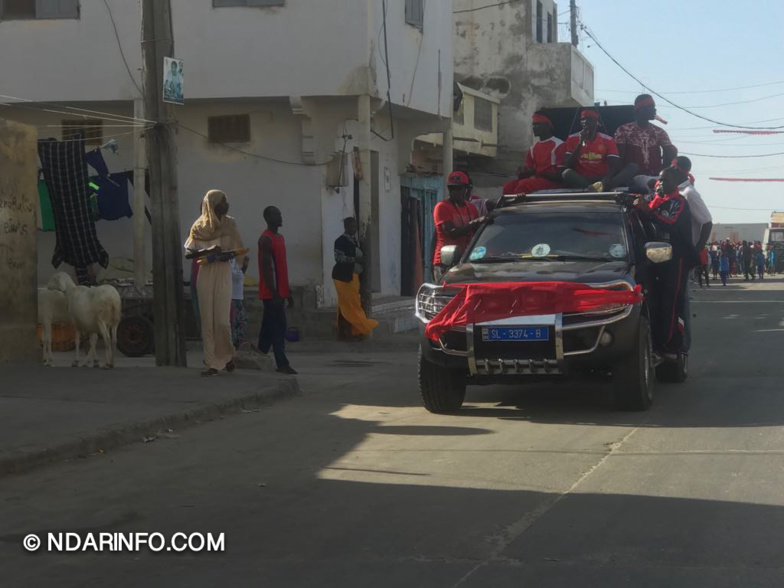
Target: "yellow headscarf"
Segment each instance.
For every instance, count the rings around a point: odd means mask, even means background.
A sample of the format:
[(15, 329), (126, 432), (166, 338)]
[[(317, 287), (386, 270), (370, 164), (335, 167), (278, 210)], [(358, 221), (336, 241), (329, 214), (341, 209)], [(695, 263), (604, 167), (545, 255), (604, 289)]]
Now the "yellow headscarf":
[[(194, 241), (205, 242), (220, 240), (220, 246), (225, 251), (245, 248), (234, 218), (227, 215), (220, 219), (215, 211), (215, 206), (227, 198), (225, 193), (219, 190), (209, 190), (204, 198), (201, 207), (201, 215), (193, 225), (189, 234), (189, 238), (186, 242), (186, 248), (192, 248)], [(243, 258), (237, 261), (242, 262)]]
[(220, 238), (222, 235), (221, 229), (223, 222), (218, 216), (215, 211), (215, 206), (227, 198), (225, 193), (219, 190), (210, 190), (206, 194), (203, 200), (201, 208), (201, 215), (192, 226), (190, 233), (190, 239), (200, 241), (211, 241)]

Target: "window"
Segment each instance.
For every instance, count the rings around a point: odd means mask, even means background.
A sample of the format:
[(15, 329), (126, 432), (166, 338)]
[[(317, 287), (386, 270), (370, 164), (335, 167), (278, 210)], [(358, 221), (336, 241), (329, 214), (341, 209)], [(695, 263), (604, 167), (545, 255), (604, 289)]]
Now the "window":
[(476, 239), (473, 250), (481, 248), (486, 252), (477, 263), (488, 263), (500, 258), (523, 259), (563, 256), (586, 257), (609, 261), (629, 259), (628, 248), (623, 216), (619, 213), (589, 212), (557, 213), (542, 212), (534, 214), (507, 213), (496, 216), (493, 223), (486, 225)]
[(414, 26), (420, 29), (423, 29), (424, 15), (424, 0), (405, 0), (405, 20), (407, 24)]
[(478, 97), (474, 97), (474, 129), (490, 132), (493, 132), (493, 107), (492, 103), (484, 99)]
[(536, 41), (542, 44), (543, 40), (543, 7), (542, 2), (539, 0), (537, 1), (536, 16)]
[(464, 112), (465, 100), (462, 100), (457, 110), (454, 112), (453, 119), (454, 124), (460, 125), (464, 125)]
[(98, 119), (81, 119), (79, 120), (65, 120), (61, 121), (62, 138), (65, 139), (74, 135), (79, 134), (84, 135), (86, 145), (95, 145), (99, 146), (103, 143), (102, 126), (102, 120)]
[(245, 143), (250, 142), (251, 138), (250, 125), (250, 116), (246, 114), (244, 115), (233, 115), (208, 117), (208, 134), (210, 143)]
[(213, 0), (213, 7), (252, 7), (275, 6), (283, 6), (286, 0)]
[(4, 20), (47, 19), (79, 19), (79, 0), (0, 0), (0, 19)]
[(553, 14), (548, 12), (547, 19), (547, 42), (552, 44), (553, 40)]

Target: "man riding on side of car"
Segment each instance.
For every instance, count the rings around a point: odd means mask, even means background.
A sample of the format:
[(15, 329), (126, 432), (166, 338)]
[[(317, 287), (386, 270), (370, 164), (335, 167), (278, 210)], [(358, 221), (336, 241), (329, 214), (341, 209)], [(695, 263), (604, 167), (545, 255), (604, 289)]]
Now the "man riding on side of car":
[(681, 193), (679, 186), (681, 177), (677, 168), (669, 167), (662, 171), (659, 185), (656, 191), (656, 196), (649, 202), (644, 199), (638, 199), (638, 208), (656, 227), (659, 239), (668, 242), (672, 247), (672, 259), (657, 266), (658, 282), (653, 297), (651, 308), (653, 315), (652, 330), (656, 351), (669, 359), (677, 358), (677, 354), (684, 352), (684, 337), (685, 327), (684, 304), (689, 271), (699, 263), (699, 257), (692, 238), (692, 219), (688, 201)]

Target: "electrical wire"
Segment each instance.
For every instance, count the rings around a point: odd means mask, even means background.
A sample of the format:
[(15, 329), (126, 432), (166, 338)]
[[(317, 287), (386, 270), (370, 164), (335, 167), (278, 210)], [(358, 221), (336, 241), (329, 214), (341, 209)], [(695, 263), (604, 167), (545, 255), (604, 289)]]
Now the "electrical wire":
[[(280, 159), (246, 151), (228, 144), (220, 142), (211, 142), (211, 143), (242, 154), (246, 156), (268, 161), (284, 164), (306, 167), (319, 167), (327, 165), (331, 163), (332, 159), (322, 163), (313, 163), (313, 164)], [(186, 126), (180, 123), (176, 123), (179, 128), (206, 139), (209, 140), (209, 136)]]
[(474, 8), (461, 10), (453, 11), (453, 14), (469, 13), (491, 8), (500, 7), (506, 5), (517, 3), (521, 2), (523, 0), (508, 0), (506, 1), (497, 3)]
[(46, 102), (0, 94), (0, 98), (13, 100), (24, 103), (31, 104), (49, 106), (70, 111), (56, 110), (51, 110), (35, 107), (26, 107), (16, 103), (10, 103), (0, 102), (0, 106), (24, 109), (27, 110), (42, 111), (71, 116), (82, 116), (87, 119), (86, 115), (74, 113), (86, 113), (96, 115), (101, 115), (105, 120), (113, 122), (144, 123), (153, 125), (157, 122), (147, 119), (139, 118), (70, 106), (62, 104)]
[(126, 69), (131, 80), (141, 96), (145, 96), (141, 88), (136, 81), (132, 73), (124, 52), (121, 41), (115, 21), (111, 8), (109, 5), (107, 0), (103, 0), (110, 17), (111, 22), (116, 37), (119, 50)]
[(419, 38), (418, 50), (416, 62), (412, 78), (409, 92), (408, 99), (406, 103), (406, 107), (410, 106), (411, 101), (417, 72), (419, 66), (422, 49), (423, 39), (423, 35), (420, 35)]
[(685, 155), (693, 157), (721, 158), (735, 159), (752, 158), (760, 158), (778, 156), (784, 155), (784, 152), (770, 153), (766, 154), (744, 155), (719, 155), (703, 154), (682, 152), (681, 155)]
[(387, 100), (389, 109), (390, 125), (390, 136), (389, 140), (393, 140), (395, 136), (394, 133), (394, 125), (393, 108), (391, 96), (391, 72), (389, 62), (388, 37), (387, 34), (387, 5), (386, 0), (382, 0), (383, 18), (384, 42), (385, 46), (386, 64), (387, 80), (388, 84), (387, 89)]
[[(711, 93), (724, 92), (747, 89), (752, 89), (784, 84), (784, 81), (777, 81), (768, 83), (748, 86), (742, 86), (738, 87), (709, 90), (689, 91), (669, 91), (664, 93), (670, 95), (679, 95), (692, 94)], [(635, 91), (613, 90), (597, 90), (597, 92), (619, 93), (630, 94), (639, 94), (640, 92)]]
[(657, 92), (632, 73), (613, 56), (608, 52), (586, 25), (581, 23), (580, 27), (588, 37), (592, 39), (598, 48), (625, 73), (650, 92), (676, 108), (699, 119), (721, 126), (736, 128), (758, 130), (773, 130), (784, 129), (784, 125), (773, 127), (752, 127), (722, 122), (703, 116), (677, 104), (662, 94)]

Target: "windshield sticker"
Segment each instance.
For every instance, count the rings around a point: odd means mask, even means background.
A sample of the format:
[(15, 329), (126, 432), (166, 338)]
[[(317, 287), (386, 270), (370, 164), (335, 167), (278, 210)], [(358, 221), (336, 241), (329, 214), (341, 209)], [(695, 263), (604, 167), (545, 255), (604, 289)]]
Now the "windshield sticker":
[(486, 256), (487, 250), (485, 247), (480, 246), (473, 249), (470, 255), (469, 259), (472, 261), (478, 260), (483, 258)]
[(609, 248), (609, 253), (613, 258), (618, 259), (624, 258), (626, 255), (626, 247), (622, 244), (614, 244)]
[(545, 257), (550, 253), (551, 247), (547, 244), (538, 244), (531, 249), (531, 255), (538, 258)]

